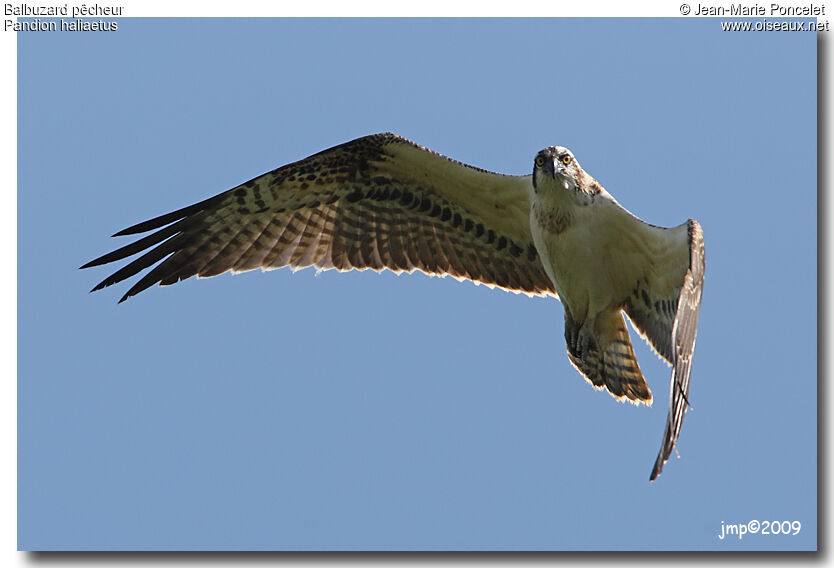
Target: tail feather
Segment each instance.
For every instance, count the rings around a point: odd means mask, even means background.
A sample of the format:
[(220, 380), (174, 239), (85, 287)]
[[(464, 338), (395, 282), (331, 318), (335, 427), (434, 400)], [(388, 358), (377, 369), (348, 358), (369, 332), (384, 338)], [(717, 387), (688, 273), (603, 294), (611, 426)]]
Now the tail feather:
[[(633, 403), (651, 405), (652, 396), (635, 356), (623, 317), (620, 312), (598, 316), (593, 332), (581, 330), (577, 333), (566, 333), (569, 360), (596, 389), (606, 388), (617, 400), (628, 400)], [(566, 332), (568, 328), (566, 321)]]

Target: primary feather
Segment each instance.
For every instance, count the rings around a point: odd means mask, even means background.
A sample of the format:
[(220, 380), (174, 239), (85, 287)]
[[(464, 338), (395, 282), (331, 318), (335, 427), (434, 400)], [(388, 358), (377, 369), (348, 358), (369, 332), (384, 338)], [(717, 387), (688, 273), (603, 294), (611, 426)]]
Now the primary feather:
[(150, 234), (82, 266), (88, 268), (140, 255), (93, 287), (94, 292), (150, 269), (121, 297), (121, 302), (154, 285), (169, 285), (193, 276), (210, 277), (229, 271), (270, 270), (282, 267), (407, 272), (418, 271), (465, 280), (518, 293), (558, 297), (565, 305), (565, 335), (570, 361), (595, 388), (605, 389), (618, 399), (650, 404), (653, 397), (638, 365), (625, 324), (624, 314), (663, 359), (673, 366), (669, 412), (663, 442), (650, 479), (655, 479), (676, 445), (688, 403), (691, 368), (704, 272), (704, 252), (701, 228), (694, 220), (670, 229), (648, 225), (624, 209), (592, 177), (585, 173), (567, 149), (551, 146), (538, 154), (532, 176), (502, 175), (457, 162), (390, 132), (356, 139), (269, 172), (211, 198), (126, 228), (113, 236)]
[(553, 295), (553, 287), (542, 267), (525, 220), (529, 207), (528, 176), (504, 176), (458, 163), (393, 134), (379, 134), (357, 139), (272, 171), (207, 200), (127, 228), (116, 235), (128, 235), (157, 230), (146, 237), (85, 264), (82, 268), (104, 264), (146, 251), (143, 255), (99, 283), (94, 290), (115, 284), (159, 263), (127, 291), (121, 302), (155, 284), (168, 285), (193, 276), (208, 277), (230, 271), (314, 266), (321, 269), (387, 269), (398, 272), (419, 270), (429, 274), (451, 276), (530, 295)]

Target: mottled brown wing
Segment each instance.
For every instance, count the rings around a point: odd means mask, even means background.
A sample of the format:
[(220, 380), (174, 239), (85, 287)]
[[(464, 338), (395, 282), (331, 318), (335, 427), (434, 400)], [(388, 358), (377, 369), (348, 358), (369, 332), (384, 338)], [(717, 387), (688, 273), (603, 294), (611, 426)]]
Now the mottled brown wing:
[(691, 266), (690, 238), (689, 222), (676, 227), (667, 229), (655, 227), (663, 237), (640, 258), (642, 277), (638, 279), (625, 302), (624, 310), (635, 328), (661, 358), (673, 366), (675, 359), (672, 336), (681, 292), (686, 276)]
[(676, 315), (671, 333), (671, 339), (673, 346), (673, 369), (671, 379), (670, 406), (661, 448), (649, 480), (654, 480), (661, 472), (665, 463), (669, 458), (674, 448), (681, 430), (685, 413), (689, 404), (688, 400), (689, 394), (691, 365), (694, 350), (703, 285), (705, 266), (704, 241), (700, 225), (695, 220), (690, 220), (687, 225), (689, 239), (690, 265), (685, 275), (677, 305)]
[(207, 200), (133, 226), (113, 236), (155, 232), (86, 264), (82, 269), (145, 253), (99, 283), (93, 290), (112, 285), (156, 265), (127, 291), (120, 302), (155, 284), (168, 285), (193, 276), (210, 277), (229, 271), (315, 266), (321, 269), (388, 269), (397, 272), (420, 270), (428, 274), (451, 276), (530, 295), (556, 295), (537, 254), (529, 228), (529, 177), (500, 175), (462, 164), (390, 133), (365, 136), (277, 169)]

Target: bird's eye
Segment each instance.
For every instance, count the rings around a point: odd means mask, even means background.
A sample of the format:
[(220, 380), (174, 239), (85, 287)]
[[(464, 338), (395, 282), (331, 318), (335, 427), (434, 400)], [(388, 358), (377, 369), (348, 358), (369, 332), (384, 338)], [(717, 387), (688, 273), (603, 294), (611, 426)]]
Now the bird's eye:
[(571, 161), (571, 159), (570, 155), (564, 154), (561, 158), (562, 163), (565, 165), (569, 165)]
[(535, 157), (535, 164), (538, 168), (543, 166), (545, 161), (543, 156), (540, 155)]

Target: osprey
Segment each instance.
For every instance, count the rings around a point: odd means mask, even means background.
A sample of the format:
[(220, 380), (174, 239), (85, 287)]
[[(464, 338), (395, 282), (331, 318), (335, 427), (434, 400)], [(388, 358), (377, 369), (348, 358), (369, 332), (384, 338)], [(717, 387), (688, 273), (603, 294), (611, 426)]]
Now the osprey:
[(460, 163), (389, 132), (359, 138), (274, 170), (206, 200), (124, 229), (113, 236), (153, 233), (84, 265), (83, 269), (143, 254), (98, 284), (93, 291), (118, 283), (156, 264), (125, 293), (120, 302), (156, 284), (169, 285), (193, 276), (210, 277), (229, 271), (268, 270), (282, 267), (413, 272), (452, 277), (523, 294), (556, 297), (563, 302), (568, 358), (594, 389), (607, 389), (617, 400), (650, 405), (653, 398), (636, 360), (623, 315), (663, 359), (672, 366), (670, 404), (662, 445), (650, 477), (654, 481), (674, 448), (687, 410), (691, 368), (704, 273), (704, 248), (701, 228), (694, 219), (671, 229), (647, 224), (623, 208), (596, 180), (586, 173), (569, 150), (555, 145), (536, 154), (532, 175), (516, 176), (498, 174)]

